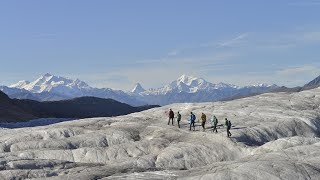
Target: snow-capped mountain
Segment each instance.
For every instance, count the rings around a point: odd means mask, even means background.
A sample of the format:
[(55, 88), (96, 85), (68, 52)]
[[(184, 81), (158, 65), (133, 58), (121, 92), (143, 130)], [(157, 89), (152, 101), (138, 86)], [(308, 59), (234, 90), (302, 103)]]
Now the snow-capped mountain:
[(138, 94), (145, 91), (145, 90), (141, 85), (140, 83), (136, 83), (136, 84), (132, 90), (130, 91), (134, 94)]
[(23, 81), (19, 81), (18, 83), (8, 86), (11, 88), (15, 88), (24, 89), (23, 87), (27, 86), (27, 85), (31, 83), (29, 81), (21, 80)]
[(183, 92), (194, 93), (200, 90), (207, 89), (212, 85), (212, 84), (208, 82), (201, 78), (198, 78), (191, 76), (182, 75), (182, 76), (178, 78), (178, 79), (167, 86), (168, 88), (167, 90), (169, 91), (174, 89), (178, 89), (180, 91), (178, 92)]
[(103, 98), (111, 98), (121, 102), (136, 106), (147, 104), (154, 104), (163, 105), (182, 102), (209, 102), (221, 100), (235, 96), (244, 96), (252, 94), (257, 94), (266, 92), (277, 87), (276, 85), (259, 84), (250, 86), (240, 87), (232, 84), (220, 83), (215, 84), (207, 81), (202, 78), (199, 78), (192, 76), (183, 75), (165, 86), (158, 88), (153, 88), (146, 90), (138, 83), (134, 86), (131, 92), (126, 92), (118, 90), (114, 90), (109, 88), (93, 88), (86, 83), (77, 79), (75, 80), (63, 77), (51, 75), (52, 74), (46, 74), (32, 82), (26, 81), (21, 81), (8, 87), (4, 86), (0, 87), (0, 89), (10, 96), (12, 98), (22, 99), (29, 98), (35, 100), (48, 101), (68, 99), (78, 97), (87, 96), (91, 96)]
[(32, 82), (24, 81), (20, 81), (16, 84), (10, 86), (8, 87), (15, 88), (24, 89), (32, 93), (38, 93), (49, 92), (58, 94), (62, 94), (66, 96), (82, 96), (84, 95), (83, 90), (87, 90), (92, 88), (87, 84), (79, 79), (74, 80), (58, 76), (55, 76), (47, 73), (36, 80)]
[(272, 85), (264, 83), (260, 83), (262, 84), (254, 84), (246, 87), (268, 87), (277, 86), (274, 84)]
[(146, 103), (139, 100), (134, 97), (123, 91), (115, 90), (108, 88), (94, 88), (90, 86), (86, 83), (78, 79), (73, 80), (73, 79), (57, 76), (52, 75), (48, 73), (31, 82), (27, 81), (21, 81), (8, 87), (4, 86), (0, 86), (0, 90), (4, 92), (12, 98), (23, 99), (28, 98), (28, 99), (44, 101), (52, 101), (69, 99), (79, 97), (86, 96), (90, 96), (102, 98), (111, 98), (118, 101), (128, 104), (136, 106), (145, 105)]
[(232, 88), (236, 89), (239, 87), (237, 86), (223, 83), (215, 84), (208, 82), (202, 78), (198, 78), (193, 76), (182, 75), (176, 80), (168, 84), (163, 87), (155, 89), (153, 88), (148, 90), (141, 93), (139, 94), (144, 95), (165, 95), (171, 93), (197, 93), (203, 91), (208, 92), (219, 89), (225, 89)]
[(252, 94), (258, 94), (266, 92), (278, 87), (277, 85), (260, 84), (242, 87), (230, 84), (223, 83), (221, 82), (216, 84), (208, 82), (202, 78), (199, 78), (192, 76), (183, 75), (176, 80), (162, 87), (156, 89), (154, 88), (138, 93), (141, 99), (148, 103), (154, 103), (164, 105), (172, 103), (193, 102), (208, 102), (222, 100), (232, 97), (237, 96), (244, 96)]
[(182, 75), (181, 77), (167, 85), (154, 91), (149, 91), (150, 94), (154, 93), (155, 94), (165, 94), (174, 92), (179, 93), (183, 92), (190, 93), (195, 93), (199, 91), (200, 90), (208, 89), (212, 84), (208, 82), (201, 78), (198, 78), (191, 76)]

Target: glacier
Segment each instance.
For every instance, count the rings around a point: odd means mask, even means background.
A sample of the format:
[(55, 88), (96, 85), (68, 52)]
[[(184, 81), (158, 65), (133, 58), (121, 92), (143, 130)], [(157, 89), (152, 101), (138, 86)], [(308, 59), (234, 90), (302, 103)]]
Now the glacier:
[[(228, 180), (235, 179), (245, 180), (250, 179), (319, 179), (320, 175), (320, 88), (296, 93), (268, 93), (261, 95), (225, 102), (195, 103), (178, 103), (165, 106), (123, 116), (104, 118), (106, 117), (72, 120), (46, 125), (34, 123), (32, 127), (20, 127), (0, 128), (0, 179), (75, 179), (79, 180), (96, 179), (177, 179), (224, 179)], [(188, 126), (189, 115), (191, 111), (195, 113), (198, 120), (203, 111), (209, 119), (214, 112), (219, 120), (218, 133), (213, 133), (207, 121), (207, 129), (203, 132), (199, 122), (196, 123), (196, 131), (189, 131)], [(182, 114), (181, 128), (167, 124), (167, 112), (170, 108)], [(225, 116), (231, 120), (233, 126), (231, 130), (232, 137), (228, 138), (223, 124)]]

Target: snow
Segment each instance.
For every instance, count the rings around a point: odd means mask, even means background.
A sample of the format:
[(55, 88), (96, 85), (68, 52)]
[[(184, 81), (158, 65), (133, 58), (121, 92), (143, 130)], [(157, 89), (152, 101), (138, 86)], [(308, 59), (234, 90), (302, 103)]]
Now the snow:
[(145, 91), (145, 90), (141, 85), (140, 83), (136, 83), (134, 87), (131, 92), (135, 94), (138, 94)]
[(201, 78), (199, 78), (192, 76), (182, 75), (176, 80), (168, 84), (163, 87), (155, 89), (150, 89), (147, 91), (143, 92), (143, 95), (157, 95), (162, 94), (160, 95), (165, 95), (172, 92), (179, 93), (183, 92), (190, 93), (195, 93), (199, 91), (200, 90), (204, 90), (208, 89), (213, 86), (215, 86), (213, 84), (208, 82)]
[[(76, 179), (80, 180), (93, 179), (252, 179), (317, 179), (320, 175), (320, 141), (319, 137), (320, 131), (320, 88), (312, 90), (295, 93), (270, 93), (228, 102), (204, 103), (182, 103), (170, 105), (124, 116), (104, 118), (105, 117), (76, 120), (68, 120), (63, 122), (48, 120), (50, 125), (33, 123), (31, 127), (27, 123), (0, 129), (0, 179)], [(203, 111), (209, 120), (214, 112), (219, 120), (218, 133), (213, 133), (209, 128), (203, 131), (197, 121), (196, 131), (188, 131), (188, 122), (190, 111), (194, 112), (198, 118)], [(182, 114), (181, 130), (176, 126), (167, 125), (167, 112), (170, 108)], [(226, 130), (222, 125), (226, 116), (232, 121), (231, 138), (226, 138)]]
[(201, 79), (203, 78), (199, 78), (192, 76), (182, 75), (182, 76), (178, 78), (177, 82), (179, 83), (183, 83), (189, 86), (197, 86), (201, 84), (205, 83), (205, 80)]
[(204, 79), (185, 75), (183, 75), (176, 80), (160, 88), (155, 89), (153, 88), (139, 93), (137, 98), (149, 104), (154, 104), (165, 105), (173, 103), (192, 102), (209, 102), (223, 100), (238, 97), (243, 97), (254, 94), (259, 94), (267, 92), (278, 87), (276, 85), (258, 84), (259, 85), (240, 87), (235, 85), (223, 83), (214, 84), (206, 81)]
[(273, 87), (277, 87), (277, 85), (273, 84), (272, 85), (265, 83), (261, 83), (259, 84), (255, 84), (248, 86), (244, 86), (249, 88), (252, 87), (257, 87), (264, 88)]
[(218, 90), (227, 91), (234, 91), (234, 94), (240, 93), (244, 90), (250, 88), (256, 89), (257, 88), (261, 88), (260, 92), (262, 92), (267, 89), (271, 88), (275, 88), (278, 86), (274, 85), (271, 85), (263, 83), (254, 85), (246, 86), (242, 87), (231, 84), (223, 83), (221, 82), (217, 84), (214, 84), (206, 81), (202, 78), (198, 78), (193, 76), (182, 75), (176, 80), (168, 84), (163, 87), (155, 89), (149, 89), (148, 91), (144, 91), (143, 90), (142, 95), (165, 95), (171, 93), (179, 93), (183, 92), (188, 93), (201, 93), (202, 90), (205, 93), (213, 93)]
[(74, 120), (75, 119), (67, 118), (39, 118), (41, 119), (36, 119), (25, 122), (9, 123), (0, 123), (0, 127), (3, 128), (18, 128), (29, 127), (44, 126), (56, 123), (72, 120)]
[(257, 94), (266, 92), (277, 87), (276, 85), (259, 84), (250, 86), (240, 87), (235, 85), (224, 83), (213, 84), (203, 79), (192, 76), (183, 75), (165, 86), (158, 88), (152, 88), (146, 91), (138, 82), (130, 92), (119, 91), (108, 88), (94, 88), (82, 81), (78, 79), (75, 80), (68, 78), (57, 76), (48, 73), (31, 82), (25, 81), (21, 81), (8, 87), (4, 86), (0, 86), (0, 89), (12, 98), (23, 99), (27, 97), (35, 100), (46, 101), (52, 101), (64, 99), (68, 99), (85, 96), (92, 96), (102, 98), (111, 98), (124, 103), (134, 106), (138, 106), (148, 104), (166, 105), (168, 104), (182, 102), (206, 102), (222, 100), (236, 96), (244, 96), (252, 94)]
[(32, 82), (28, 83), (24, 82), (20, 82), (11, 86), (11, 88), (4, 86), (0, 86), (0, 90), (7, 94), (10, 98), (25, 99), (25, 97), (31, 97), (31, 99), (43, 101), (54, 101), (59, 100), (77, 98), (75, 97), (92, 96), (102, 98), (111, 98), (121, 102), (135, 106), (139, 106), (147, 104), (147, 103), (143, 101), (136, 98), (136, 95), (117, 90), (113, 90), (109, 88), (94, 88), (90, 86), (84, 82), (78, 79), (75, 80), (63, 77), (51, 75), (52, 74), (47, 73), (36, 80)]
[(35, 93), (41, 93), (46, 92), (59, 93), (64, 95), (73, 96), (71, 97), (76, 96), (80, 93), (81, 89), (88, 89), (89, 87), (87, 84), (77, 79), (78, 80), (73, 80), (66, 78), (58, 76), (55, 76), (47, 73), (36, 80), (32, 82), (25, 81), (21, 81), (16, 84), (9, 86), (9, 87), (13, 88), (17, 88), (24, 89), (30, 92)]
[(17, 88), (21, 89), (29, 84), (30, 84), (30, 82), (25, 80), (21, 80), (23, 81), (19, 81), (18, 83), (8, 86), (11, 88)]

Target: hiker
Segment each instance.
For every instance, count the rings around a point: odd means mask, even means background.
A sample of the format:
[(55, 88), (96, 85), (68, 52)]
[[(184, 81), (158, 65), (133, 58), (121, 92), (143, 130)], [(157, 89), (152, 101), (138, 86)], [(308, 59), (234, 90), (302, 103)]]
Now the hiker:
[(231, 121), (226, 118), (225, 119), (225, 124), (227, 127), (227, 136), (229, 137), (233, 134), (230, 133), (231, 125), (232, 127)]
[(193, 124), (193, 129), (195, 132), (195, 123), (196, 117), (191, 111), (190, 122), (190, 130), (191, 132), (191, 127)]
[(206, 116), (204, 113), (203, 114), (202, 112), (201, 119), (201, 125), (203, 129), (204, 132), (205, 130)]
[(181, 114), (180, 115), (179, 110), (177, 114), (177, 119), (178, 127), (180, 128)]
[(216, 134), (218, 132), (217, 129), (218, 120), (216, 116), (215, 117), (214, 113), (211, 119), (211, 124), (213, 128), (213, 132), (216, 131)]
[(173, 126), (174, 118), (174, 111), (173, 113), (172, 109), (170, 109), (169, 113), (169, 117), (168, 126), (170, 124), (170, 120), (172, 120), (172, 124)]

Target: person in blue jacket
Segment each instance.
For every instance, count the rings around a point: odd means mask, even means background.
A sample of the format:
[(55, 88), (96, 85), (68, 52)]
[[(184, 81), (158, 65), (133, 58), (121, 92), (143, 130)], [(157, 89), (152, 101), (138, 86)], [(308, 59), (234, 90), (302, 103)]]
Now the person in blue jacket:
[(191, 130), (192, 125), (193, 127), (194, 132), (195, 130), (195, 123), (196, 117), (191, 111), (190, 120), (190, 132)]

